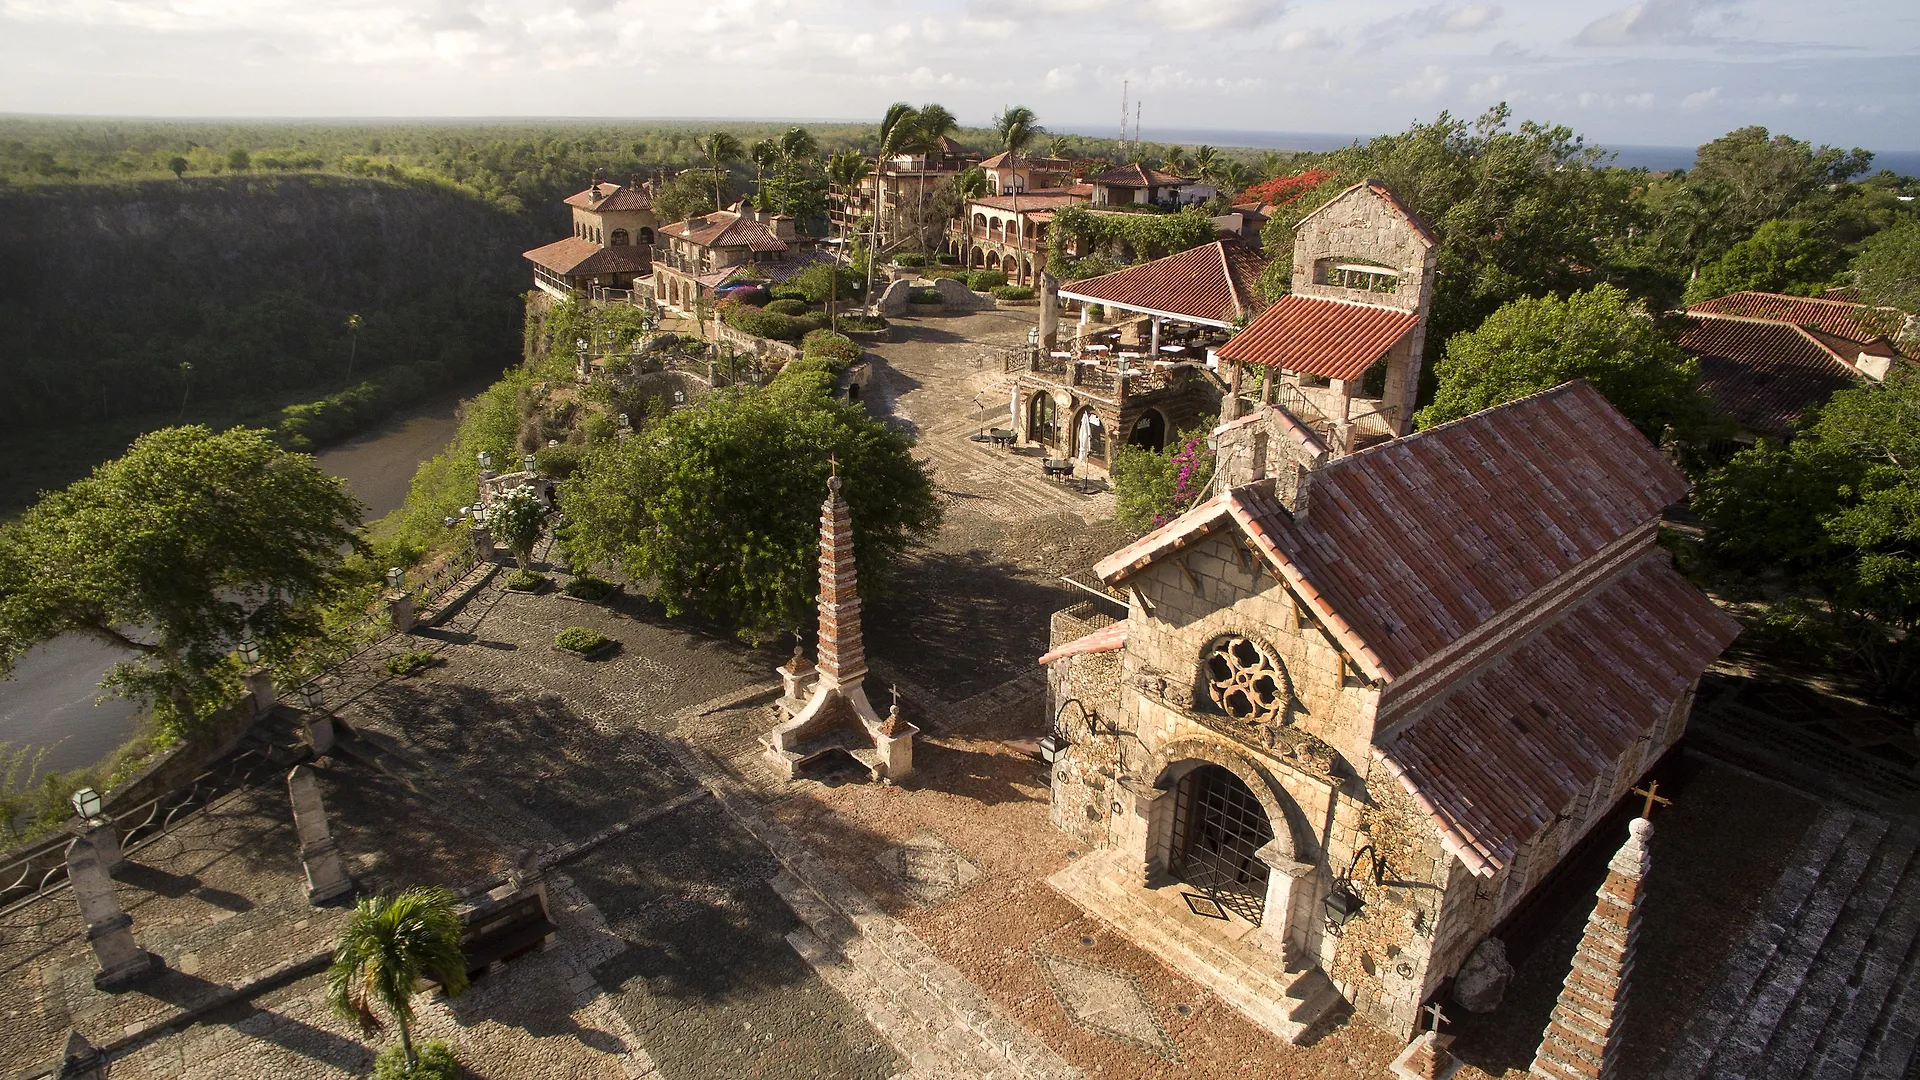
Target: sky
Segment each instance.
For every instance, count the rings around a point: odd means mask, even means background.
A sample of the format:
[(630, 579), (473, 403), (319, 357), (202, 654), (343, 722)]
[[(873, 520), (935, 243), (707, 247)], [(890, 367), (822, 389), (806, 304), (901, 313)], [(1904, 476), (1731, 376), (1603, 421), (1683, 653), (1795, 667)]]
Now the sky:
[(0, 112), (145, 116), (559, 116), (844, 119), (876, 118), (890, 101), (942, 102), (968, 124), (982, 124), (1004, 104), (1027, 104), (1054, 130), (1119, 135), (1123, 83), (1140, 105), (1141, 135), (1164, 141), (1180, 129), (1369, 133), (1398, 130), (1447, 110), (1470, 116), (1506, 100), (1517, 117), (1567, 124), (1596, 143), (1691, 146), (1753, 123), (1812, 141), (1880, 150), (1920, 150), (1920, 4), (1910, 0), (1556, 0), (816, 0), (0, 0)]

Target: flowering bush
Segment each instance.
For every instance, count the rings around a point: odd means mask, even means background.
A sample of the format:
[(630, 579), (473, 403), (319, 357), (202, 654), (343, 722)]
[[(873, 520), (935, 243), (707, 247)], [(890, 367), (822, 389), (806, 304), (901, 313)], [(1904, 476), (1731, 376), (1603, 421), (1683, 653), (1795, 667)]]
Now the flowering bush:
[(1168, 523), (1206, 496), (1213, 476), (1215, 452), (1207, 446), (1207, 433), (1213, 425), (1213, 418), (1204, 418), (1195, 428), (1180, 434), (1166, 450), (1157, 452), (1134, 446), (1121, 446), (1115, 454), (1111, 475), (1116, 497), (1116, 517), (1123, 526), (1139, 534)]
[(1277, 177), (1249, 187), (1233, 201), (1237, 204), (1253, 203), (1285, 205), (1292, 202), (1301, 195), (1329, 179), (1333, 174), (1324, 168), (1312, 167), (1296, 174)]

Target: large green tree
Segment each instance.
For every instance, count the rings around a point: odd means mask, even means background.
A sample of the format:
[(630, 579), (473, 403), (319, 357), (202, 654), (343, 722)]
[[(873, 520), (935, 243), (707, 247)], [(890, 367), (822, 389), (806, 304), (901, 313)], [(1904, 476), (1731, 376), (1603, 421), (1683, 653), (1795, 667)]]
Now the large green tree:
[(590, 562), (609, 558), (636, 580), (651, 580), (669, 613), (691, 612), (728, 624), (749, 640), (762, 640), (801, 624), (817, 592), (818, 519), (831, 461), (836, 458), (854, 520), (855, 544), (863, 586), (881, 583), (909, 546), (929, 536), (940, 518), (930, 479), (900, 435), (868, 416), (860, 406), (829, 401), (820, 391), (832, 381), (804, 377), (820, 365), (797, 361), (768, 387), (726, 390), (647, 425), (630, 438), (598, 447), (562, 488), (570, 524), (569, 551)]
[(262, 432), (237, 428), (219, 433), (193, 426), (164, 429), (142, 436), (127, 453), (61, 491), (47, 493), (16, 522), (0, 529), (0, 673), (6, 673), (25, 649), (63, 633), (84, 633), (133, 651), (137, 658), (116, 666), (105, 684), (120, 694), (149, 702), (158, 720), (177, 733), (188, 732), (231, 688), (233, 642), (249, 633), (273, 654), (283, 653), (315, 630), (314, 607), (342, 590), (344, 552), (358, 545), (361, 507), (341, 481), (322, 472), (310, 456), (283, 451)]
[(1706, 266), (1688, 286), (1684, 298), (1690, 304), (1744, 290), (1757, 290), (1814, 296), (1829, 284), (1846, 264), (1846, 251), (1839, 243), (1817, 231), (1814, 225), (1804, 220), (1774, 220), (1763, 223), (1751, 237), (1732, 246), (1719, 259)]
[(1426, 429), (1579, 378), (1586, 379), (1648, 437), (1659, 442), (1670, 428), (1685, 441), (1702, 446), (1718, 431), (1712, 406), (1698, 388), (1697, 363), (1680, 350), (1669, 331), (1651, 319), (1643, 306), (1617, 287), (1603, 285), (1562, 298), (1554, 296), (1527, 298), (1504, 305), (1476, 329), (1453, 337), (1439, 366), (1437, 392), (1432, 404), (1416, 412), (1416, 425)]
[(701, 142), (701, 153), (707, 159), (709, 167), (713, 171), (714, 201), (717, 208), (725, 205), (723, 186), (726, 180), (728, 166), (745, 156), (745, 149), (738, 137), (729, 132), (716, 130), (708, 134)]
[(460, 995), (467, 988), (466, 961), (459, 944), (462, 928), (453, 893), (442, 887), (413, 887), (393, 896), (366, 897), (359, 900), (343, 928), (325, 981), (328, 1006), (341, 1018), (357, 1022), (368, 1035), (381, 1029), (379, 1013), (383, 1011), (396, 1023), (409, 1073), (419, 1064), (410, 1034), (414, 1016), (412, 1005), (416, 984), (425, 976), (435, 977), (449, 997)]
[(1852, 274), (1862, 300), (1869, 305), (1892, 307), (1909, 314), (1920, 313), (1920, 222), (1908, 220), (1878, 234), (1866, 243), (1851, 265)]
[(1720, 228), (1714, 237), (1726, 239), (1720, 250), (1752, 234), (1763, 222), (1783, 216), (1824, 187), (1845, 181), (1868, 170), (1873, 155), (1861, 149), (1844, 150), (1828, 146), (1817, 147), (1784, 134), (1774, 135), (1762, 126), (1740, 128), (1697, 148), (1694, 167), (1686, 173), (1685, 184), (1689, 189), (1709, 194), (1709, 203), (1717, 208)]
[(1865, 669), (1889, 694), (1910, 696), (1920, 669), (1920, 372), (1904, 365), (1893, 368), (1884, 384), (1838, 392), (1785, 448), (1767, 442), (1740, 453), (1699, 482), (1692, 502), (1707, 525), (1707, 553), (1718, 565), (1749, 578), (1779, 573), (1795, 589), (1822, 602), (1810, 608), (1814, 622), (1829, 633), (1812, 635)]

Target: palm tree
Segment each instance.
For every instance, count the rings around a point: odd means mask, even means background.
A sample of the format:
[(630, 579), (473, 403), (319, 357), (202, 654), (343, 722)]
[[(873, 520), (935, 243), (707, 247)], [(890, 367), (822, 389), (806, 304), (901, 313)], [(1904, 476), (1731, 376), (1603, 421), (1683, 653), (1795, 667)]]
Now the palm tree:
[(973, 167), (955, 177), (953, 181), (955, 193), (962, 203), (985, 195), (988, 187), (986, 174), (979, 167)]
[(1191, 163), (1192, 167), (1201, 179), (1210, 177), (1221, 161), (1214, 147), (1204, 144), (1196, 148)]
[(327, 974), (327, 1002), (341, 1018), (357, 1021), (367, 1035), (381, 1029), (376, 1005), (390, 1016), (397, 1025), (409, 1072), (418, 1064), (410, 1036), (414, 987), (424, 974), (431, 971), (451, 998), (467, 988), (466, 962), (458, 944), (462, 926), (455, 909), (456, 897), (444, 887), (415, 887), (393, 896), (362, 897), (350, 915), (336, 947), (334, 961)]
[(783, 133), (777, 141), (780, 208), (782, 213), (793, 214), (793, 190), (798, 178), (819, 157), (818, 141), (805, 128), (796, 126)]
[(1160, 166), (1165, 171), (1177, 173), (1184, 167), (1187, 159), (1182, 148), (1176, 145), (1170, 147), (1162, 154)]
[(756, 194), (760, 202), (765, 205), (767, 201), (764, 191), (765, 175), (768, 170), (776, 166), (780, 157), (780, 145), (772, 139), (763, 139), (754, 144), (747, 154), (756, 167)]
[(887, 109), (880, 124), (875, 169), (876, 176), (872, 239), (868, 253), (868, 269), (865, 295), (870, 299), (872, 295), (872, 268), (880, 249), (881, 219), (885, 201), (884, 161), (899, 154), (914, 140), (918, 123), (918, 111), (906, 102), (896, 102)]
[(1055, 135), (1048, 141), (1048, 152), (1049, 156), (1060, 159), (1071, 160), (1071, 148), (1070, 141), (1065, 135)]
[(744, 149), (738, 138), (730, 133), (722, 131), (713, 131), (702, 141), (700, 149), (714, 171), (715, 201), (716, 210), (724, 208), (722, 200), (722, 186), (726, 178), (726, 166), (744, 157)]
[[(948, 109), (937, 103), (927, 103), (920, 108), (914, 126), (913, 147), (932, 159), (941, 156), (943, 139), (960, 128), (958, 121)], [(926, 206), (925, 177), (923, 168), (918, 187), (917, 196), (920, 224), (924, 229)], [(919, 248), (927, 248), (927, 238), (923, 232), (917, 239)]]
[(1031, 109), (1024, 106), (1007, 106), (995, 120), (995, 129), (1004, 150), (1017, 158), (1035, 138), (1048, 133), (1037, 123), (1037, 116)]
[(1272, 179), (1280, 175), (1286, 165), (1280, 155), (1272, 151), (1268, 151), (1262, 155), (1258, 168), (1259, 174), (1262, 180)]

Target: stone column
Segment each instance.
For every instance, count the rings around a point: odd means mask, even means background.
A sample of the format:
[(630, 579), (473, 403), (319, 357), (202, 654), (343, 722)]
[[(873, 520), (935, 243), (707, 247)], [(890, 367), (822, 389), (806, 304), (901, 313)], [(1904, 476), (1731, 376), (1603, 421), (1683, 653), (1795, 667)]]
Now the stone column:
[(308, 884), (307, 893), (310, 904), (318, 906), (352, 891), (355, 886), (345, 870), (342, 858), (331, 836), (319, 790), (311, 768), (300, 764), (288, 774), (288, 788)]
[(264, 715), (272, 710), (276, 703), (276, 691), (270, 669), (263, 667), (254, 667), (244, 672), (242, 678), (250, 696), (253, 714), (257, 717)]
[(120, 906), (108, 868), (109, 863), (90, 837), (83, 835), (74, 840), (66, 852), (69, 876), (82, 918), (87, 923), (87, 936), (99, 966), (94, 978), (96, 989), (111, 993), (126, 989), (158, 973), (164, 966), (160, 958), (140, 948), (131, 934), (132, 917)]
[(317, 708), (305, 712), (305, 727), (310, 748), (316, 758), (323, 757), (329, 754), (335, 742), (336, 734), (332, 717), (327, 713)]
[(797, 642), (793, 654), (787, 663), (776, 669), (781, 678), (783, 695), (779, 705), (789, 718), (797, 714), (805, 707), (816, 671), (814, 665), (805, 658)]
[(493, 539), (486, 525), (476, 525), (470, 528), (471, 541), (477, 558), (482, 562), (492, 562), (494, 558), (494, 546)]
[(1153, 316), (1150, 321), (1150, 341), (1148, 355), (1149, 360), (1159, 359), (1159, 351), (1162, 320), (1159, 316)]
[(1232, 365), (1228, 377), (1228, 392), (1222, 404), (1221, 422), (1226, 423), (1239, 418), (1241, 405), (1240, 392), (1241, 392), (1242, 366), (1238, 361), (1228, 360), (1223, 362)]
[(103, 816), (82, 820), (74, 829), (75, 835), (90, 840), (102, 864), (110, 874), (119, 871), (126, 863), (118, 832), (110, 818)]
[(875, 734), (875, 741), (879, 764), (880, 779), (894, 783), (913, 771), (912, 742), (919, 729), (901, 718), (895, 702)]
[(1126, 885), (1139, 888), (1152, 888), (1163, 883), (1167, 868), (1162, 834), (1171, 827), (1168, 813), (1172, 800), (1166, 798), (1168, 792), (1141, 781), (1124, 779), (1113, 790), (1116, 801), (1121, 804), (1123, 812), (1129, 810), (1127, 835), (1117, 838), (1134, 860), (1123, 864), (1128, 870)]
[(50, 1080), (105, 1080), (105, 1057), (77, 1029), (70, 1029), (66, 1040), (60, 1052), (44, 1067), (46, 1071), (42, 1074)]
[(1313, 900), (1314, 864), (1298, 861), (1291, 850), (1277, 840), (1265, 845), (1254, 854), (1269, 868), (1263, 918), (1259, 933), (1263, 946), (1285, 960), (1303, 944), (1296, 933), (1302, 900)]
[(396, 632), (407, 633), (417, 624), (414, 600), (410, 594), (402, 592), (389, 595), (386, 602), (393, 628)]
[(1042, 349), (1051, 351), (1057, 348), (1059, 332), (1058, 327), (1058, 280), (1049, 272), (1042, 272), (1039, 276), (1040, 293), (1039, 326)]

